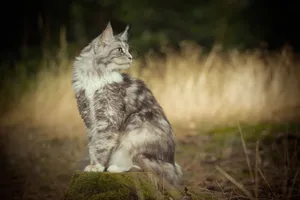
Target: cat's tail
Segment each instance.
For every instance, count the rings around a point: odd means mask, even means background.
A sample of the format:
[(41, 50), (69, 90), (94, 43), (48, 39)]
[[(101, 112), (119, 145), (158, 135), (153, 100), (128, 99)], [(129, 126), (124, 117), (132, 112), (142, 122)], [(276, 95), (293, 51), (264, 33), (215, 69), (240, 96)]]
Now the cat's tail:
[(176, 163), (173, 164), (171, 163), (158, 160), (150, 159), (144, 156), (137, 156), (140, 157), (136, 160), (138, 165), (143, 169), (143, 171), (149, 172), (153, 172), (156, 175), (162, 180), (165, 180), (170, 184), (175, 187), (179, 187), (182, 183), (182, 175), (183, 175), (181, 167)]

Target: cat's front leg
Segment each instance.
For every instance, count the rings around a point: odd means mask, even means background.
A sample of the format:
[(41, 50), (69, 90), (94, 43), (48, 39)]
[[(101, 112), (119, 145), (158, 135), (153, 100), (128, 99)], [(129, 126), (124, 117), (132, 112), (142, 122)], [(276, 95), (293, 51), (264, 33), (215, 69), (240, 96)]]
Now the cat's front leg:
[(116, 146), (117, 140), (117, 135), (115, 132), (109, 131), (105, 131), (97, 129), (99, 130), (93, 134), (92, 135), (91, 141), (89, 143), (89, 147), (90, 161), (91, 161), (90, 165), (86, 166), (85, 171), (95, 171), (100, 172), (104, 171), (104, 170), (107, 165), (109, 161), (109, 158), (111, 154), (111, 150)]
[(95, 153), (93, 152), (96, 152), (94, 147), (92, 146), (90, 147), (89, 147), (90, 163), (90, 164), (85, 167), (84, 171), (87, 172), (103, 172), (105, 168), (105, 166), (100, 163), (99, 162), (96, 157)]

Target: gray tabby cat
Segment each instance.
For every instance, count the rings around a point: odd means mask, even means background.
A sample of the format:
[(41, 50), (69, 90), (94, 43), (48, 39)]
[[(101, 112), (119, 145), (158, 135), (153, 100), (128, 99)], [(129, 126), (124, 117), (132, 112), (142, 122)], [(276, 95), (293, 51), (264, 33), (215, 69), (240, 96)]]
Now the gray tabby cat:
[(79, 56), (75, 58), (72, 80), (72, 85), (77, 101), (78, 109), (85, 124), (88, 135), (88, 143), (90, 163), (83, 171), (91, 171), (126, 172), (136, 169), (146, 171), (151, 171), (162, 177), (172, 184), (177, 185), (181, 183), (182, 172), (180, 167), (175, 161), (174, 153), (175, 149), (174, 135), (171, 126), (164, 113), (163, 110), (143, 81), (133, 78), (126, 74), (120, 73), (120, 70), (130, 67), (132, 59), (127, 42), (128, 34), (128, 25), (123, 33), (115, 36), (109, 22), (106, 29), (86, 47), (82, 50)]

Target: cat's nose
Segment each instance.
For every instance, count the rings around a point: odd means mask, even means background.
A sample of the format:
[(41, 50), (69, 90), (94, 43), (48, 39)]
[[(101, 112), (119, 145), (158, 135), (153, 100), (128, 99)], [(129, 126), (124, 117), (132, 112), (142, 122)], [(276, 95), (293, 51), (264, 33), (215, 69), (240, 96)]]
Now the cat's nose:
[(133, 57), (130, 55), (128, 55), (129, 60), (132, 61)]

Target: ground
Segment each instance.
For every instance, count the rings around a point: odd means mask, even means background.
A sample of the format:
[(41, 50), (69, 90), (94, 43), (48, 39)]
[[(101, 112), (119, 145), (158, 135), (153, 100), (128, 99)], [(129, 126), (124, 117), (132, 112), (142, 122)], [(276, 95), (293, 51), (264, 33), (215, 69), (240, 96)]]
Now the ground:
[[(267, 125), (243, 126), (203, 131), (199, 126), (191, 129), (175, 127), (177, 138), (177, 144), (176, 159), (183, 169), (184, 173), (184, 185), (181, 192), (186, 186), (189, 193), (193, 194), (194, 199), (281, 199), (300, 199), (300, 179), (298, 175), (300, 167), (298, 125), (283, 125), (279, 126)], [(59, 130), (40, 127), (30, 128), (26, 127), (0, 127), (0, 134), (1, 166), (0, 194), (3, 199), (46, 199), (53, 200), (63, 199), (69, 186), (76, 167), (77, 161), (81, 158), (85, 145), (85, 137), (73, 137), (51, 136)]]
[(111, 200), (116, 200), (120, 199), (125, 200), (133, 200), (144, 199), (155, 200), (159, 198), (162, 200), (163, 196), (152, 183), (150, 178), (148, 178), (147, 174), (138, 172), (122, 173), (104, 173), (92, 172), (88, 173), (84, 172), (75, 172), (73, 176), (68, 190), (65, 196), (65, 200), (100, 200), (104, 199)]

